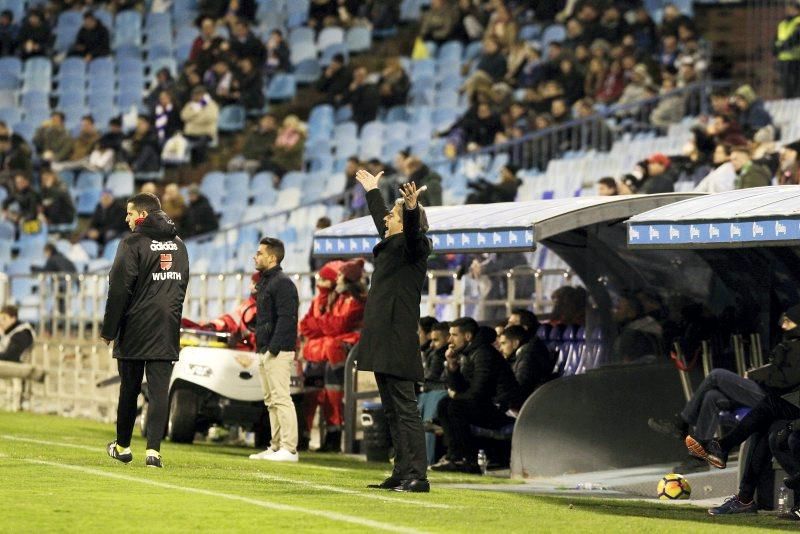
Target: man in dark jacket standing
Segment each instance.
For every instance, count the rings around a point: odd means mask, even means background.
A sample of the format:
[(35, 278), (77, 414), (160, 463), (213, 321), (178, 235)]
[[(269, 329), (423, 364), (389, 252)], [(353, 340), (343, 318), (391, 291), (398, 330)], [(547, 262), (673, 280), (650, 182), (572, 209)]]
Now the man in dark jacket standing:
[[(783, 395), (796, 392), (800, 384), (800, 305), (795, 305), (787, 310), (780, 319), (783, 332), (783, 341), (772, 350), (770, 364), (748, 371), (748, 377), (760, 385), (767, 393), (738, 424), (732, 431), (719, 440), (703, 440), (690, 434), (684, 439), (689, 453), (708, 462), (712, 466), (721, 469), (726, 467), (729, 452), (736, 448), (752, 435), (768, 435), (773, 424), (779, 421), (800, 419), (800, 409), (796, 404), (785, 399)], [(756, 511), (757, 505), (753, 497), (764, 468), (771, 468), (771, 455), (768, 444), (762, 438), (762, 447), (756, 446), (748, 461), (743, 473), (738, 494), (727, 500), (722, 505), (708, 510), (711, 515), (752, 512)]]
[(428, 224), (423, 210), (417, 201), (420, 192), (412, 181), (401, 188), (403, 201), (396, 203), (388, 213), (378, 186), (382, 172), (374, 176), (362, 168), (356, 174), (356, 178), (365, 189), (368, 206), (378, 232), (382, 239), (373, 249), (374, 271), (366, 304), (360, 342), (355, 348), (358, 370), (374, 372), (396, 454), (392, 474), (381, 483), (369, 487), (410, 492), (429, 492), (430, 486), (426, 475), (427, 467), (424, 431), (416, 400), (415, 382), (423, 382), (423, 370), (417, 333), (421, 295), (426, 276), (427, 258), (433, 247), (425, 234)]
[(107, 344), (114, 341), (113, 355), (117, 360), (121, 383), (118, 408), (116, 440), (107, 445), (108, 456), (127, 464), (133, 460), (130, 443), (137, 411), (137, 401), (145, 372), (148, 385), (148, 401), (146, 466), (160, 468), (162, 464), (159, 451), (167, 421), (168, 405), (168, 391), (173, 362), (178, 360), (180, 323), (185, 295), (189, 280), (189, 261), (185, 245), (177, 235), (176, 227), (161, 209), (160, 202), (156, 196), (148, 193), (140, 193), (128, 199), (125, 220), (132, 231), (120, 242), (109, 276), (109, 288), (101, 336)]
[(261, 240), (254, 259), (256, 269), (262, 273), (256, 288), (257, 294), (256, 344), (259, 357), (259, 368), (264, 394), (264, 400), (268, 410), (272, 435), (270, 447), (259, 453), (250, 455), (250, 459), (288, 462), (297, 462), (298, 425), (296, 412), (290, 394), (291, 367), (295, 364), (299, 301), (297, 289), (294, 283), (282, 270), (280, 265), (284, 258), (285, 250), (283, 242), (274, 238), (266, 237)]
[(431, 468), (437, 471), (455, 471), (471, 473), (481, 473), (477, 461), (477, 448), (470, 430), (470, 424), (486, 428), (498, 429), (514, 421), (504, 413), (509, 407), (520, 408), (519, 388), (509, 365), (492, 345), (496, 337), (495, 331), (489, 327), (480, 328), (474, 318), (462, 317), (450, 323), (450, 344), (446, 353), (447, 365), (448, 397), (441, 400), (438, 410), (438, 417), (444, 431), (447, 453), (446, 457)]

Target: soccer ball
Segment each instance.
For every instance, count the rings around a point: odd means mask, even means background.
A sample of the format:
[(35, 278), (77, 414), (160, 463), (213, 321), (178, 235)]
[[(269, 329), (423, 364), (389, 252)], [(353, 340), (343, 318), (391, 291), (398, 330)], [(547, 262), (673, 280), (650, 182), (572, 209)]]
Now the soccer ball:
[(659, 499), (666, 500), (670, 500), (689, 499), (691, 494), (691, 487), (687, 479), (679, 474), (667, 474), (658, 482), (657, 489), (657, 495)]

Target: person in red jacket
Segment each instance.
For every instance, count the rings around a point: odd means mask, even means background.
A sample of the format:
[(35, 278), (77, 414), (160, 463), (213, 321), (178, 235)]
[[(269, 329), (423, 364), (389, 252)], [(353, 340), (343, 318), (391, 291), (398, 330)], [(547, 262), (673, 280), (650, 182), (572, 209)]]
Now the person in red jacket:
[[(319, 296), (320, 306), (316, 311), (313, 306), (301, 323), (301, 332), (308, 340), (304, 347), (304, 357), (311, 362), (325, 361), (324, 384), (321, 394), (316, 399), (322, 404), (326, 419), (326, 428), (325, 439), (320, 451), (327, 452), (338, 452), (341, 448), (341, 429), (343, 422), (343, 399), (344, 367), (350, 348), (357, 343), (363, 316), (366, 288), (362, 281), (364, 261), (360, 259), (344, 262), (339, 267), (335, 286), (329, 293), (326, 300)], [(313, 422), (313, 410), (307, 410), (305, 416)], [(321, 271), (321, 276), (330, 264), (326, 264)], [(323, 313), (314, 313), (323, 309)]]

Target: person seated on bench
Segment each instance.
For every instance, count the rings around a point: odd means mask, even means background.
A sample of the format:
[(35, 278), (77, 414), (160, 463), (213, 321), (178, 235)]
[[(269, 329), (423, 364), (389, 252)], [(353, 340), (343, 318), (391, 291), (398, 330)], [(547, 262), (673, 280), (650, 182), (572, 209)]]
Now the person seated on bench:
[[(771, 432), (769, 436), (769, 444), (770, 450), (775, 458), (788, 475), (783, 481), (785, 487), (794, 491), (796, 496), (800, 490), (800, 419), (792, 421), (783, 421), (773, 426), (773, 431), (777, 425), (777, 431)], [(786, 514), (781, 514), (778, 518), (796, 521), (800, 521), (800, 503), (796, 498), (794, 505)]]
[(487, 327), (481, 328), (473, 318), (463, 317), (452, 322), (450, 326), (449, 347), (445, 354), (448, 395), (440, 401), (437, 412), (439, 421), (443, 429), (447, 452), (444, 458), (430, 468), (437, 471), (457, 471), (469, 473), (481, 473), (477, 461), (477, 449), (475, 437), (471, 434), (470, 425), (493, 429), (499, 429), (515, 421), (504, 413), (509, 408), (518, 408), (521, 404), (518, 384), (509, 365), (492, 345), (496, 336), (494, 329)]
[(34, 343), (35, 335), (33, 328), (28, 322), (21, 322), (18, 317), (18, 308), (13, 305), (7, 305), (0, 308), (0, 361), (4, 361), (30, 363), (32, 348)]
[(553, 370), (555, 366), (555, 357), (547, 348), (543, 341), (536, 337), (534, 329), (531, 333), (523, 327), (516, 324), (505, 328), (500, 338), (500, 348), (501, 352), (511, 366), (520, 389), (520, 395), (523, 400), (528, 398), (536, 388), (555, 377)]
[[(447, 396), (447, 386), (445, 372), (445, 353), (448, 347), (449, 323), (445, 322), (436, 322), (428, 325), (430, 337), (425, 344), (426, 349), (422, 351), (424, 378), (422, 389), (417, 398), (418, 404), (426, 431), (425, 437), (428, 465), (435, 463), (435, 454), (436, 438), (435, 431), (431, 427), (436, 416), (439, 402)], [(422, 325), (422, 318), (420, 322), (420, 328)]]

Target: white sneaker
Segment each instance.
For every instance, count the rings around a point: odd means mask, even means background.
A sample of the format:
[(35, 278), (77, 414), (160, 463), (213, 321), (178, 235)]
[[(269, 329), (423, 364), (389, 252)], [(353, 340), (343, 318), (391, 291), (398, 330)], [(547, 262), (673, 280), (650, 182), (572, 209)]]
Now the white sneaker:
[(263, 459), (271, 461), (286, 462), (298, 462), (300, 456), (296, 453), (297, 452), (293, 453), (286, 449), (282, 448), (274, 452), (274, 453), (264, 457)]
[(271, 447), (261, 452), (249, 455), (249, 459), (258, 460), (262, 460), (266, 459), (277, 452)]

